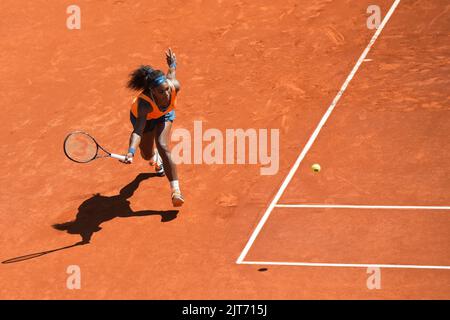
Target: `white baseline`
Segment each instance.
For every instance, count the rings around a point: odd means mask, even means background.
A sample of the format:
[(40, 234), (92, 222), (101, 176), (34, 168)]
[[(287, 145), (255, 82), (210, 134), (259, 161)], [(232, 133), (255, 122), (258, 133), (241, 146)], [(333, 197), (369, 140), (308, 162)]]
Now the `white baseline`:
[(274, 207), (281, 208), (321, 208), (352, 209), (384, 209), (405, 210), (450, 210), (450, 206), (406, 206), (384, 205), (350, 205), (328, 204), (278, 204)]
[(450, 270), (450, 266), (426, 265), (411, 265), (389, 264), (362, 264), (340, 263), (318, 263), (296, 262), (282, 262), (256, 261), (244, 261), (239, 264), (258, 265), (268, 265), (291, 266), (318, 267), (337, 267), (360, 268), (367, 268), (371, 267), (384, 268), (407, 269), (429, 269)]

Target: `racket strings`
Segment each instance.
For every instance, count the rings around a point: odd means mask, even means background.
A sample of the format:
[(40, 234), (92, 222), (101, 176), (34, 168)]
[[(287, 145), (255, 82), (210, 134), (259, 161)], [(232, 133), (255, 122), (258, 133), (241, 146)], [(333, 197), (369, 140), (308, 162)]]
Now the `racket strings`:
[(87, 134), (80, 132), (69, 134), (69, 136), (66, 139), (64, 145), (64, 149), (67, 156), (74, 161), (79, 162), (87, 162), (96, 158), (98, 150), (98, 146), (94, 139)]

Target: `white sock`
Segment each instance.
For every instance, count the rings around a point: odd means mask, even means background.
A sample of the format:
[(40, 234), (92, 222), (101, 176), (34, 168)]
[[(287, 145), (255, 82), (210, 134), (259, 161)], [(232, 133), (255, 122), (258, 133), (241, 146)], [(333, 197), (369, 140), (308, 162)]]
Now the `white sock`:
[(162, 159), (159, 154), (156, 148), (154, 151), (154, 154), (151, 161), (155, 164), (159, 166), (163, 166), (161, 165), (163, 164)]
[(174, 181), (170, 181), (170, 184), (172, 191), (180, 191), (179, 185), (179, 181), (177, 180), (172, 180)]

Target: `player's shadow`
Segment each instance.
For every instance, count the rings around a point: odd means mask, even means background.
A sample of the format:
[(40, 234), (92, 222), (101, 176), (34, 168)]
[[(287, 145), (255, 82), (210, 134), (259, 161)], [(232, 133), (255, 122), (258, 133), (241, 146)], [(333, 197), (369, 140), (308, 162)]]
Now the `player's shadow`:
[(49, 253), (66, 249), (80, 245), (84, 245), (89, 243), (94, 233), (101, 230), (100, 224), (118, 217), (132, 217), (158, 215), (161, 217), (161, 222), (167, 222), (176, 219), (179, 210), (156, 211), (152, 210), (133, 211), (130, 206), (128, 199), (132, 196), (139, 186), (140, 182), (157, 175), (153, 173), (141, 173), (130, 183), (121, 189), (118, 195), (110, 196), (104, 196), (98, 193), (83, 202), (79, 207), (75, 220), (56, 224), (52, 227), (58, 230), (65, 231), (70, 234), (77, 234), (81, 236), (81, 241), (71, 245), (55, 249), (27, 255), (6, 260), (2, 262), (3, 264), (17, 262), (35, 258)]
[(151, 210), (133, 211), (128, 200), (135, 192), (141, 182), (156, 175), (153, 173), (141, 173), (130, 183), (121, 189), (119, 195), (109, 196), (104, 196), (98, 193), (85, 201), (79, 206), (77, 215), (75, 220), (53, 225), (55, 229), (68, 232), (70, 234), (79, 234), (81, 238), (80, 244), (84, 244), (89, 243), (93, 234), (101, 230), (100, 224), (118, 217), (131, 217), (157, 215), (161, 215), (161, 222), (167, 222), (173, 220), (177, 217), (178, 210), (159, 211)]

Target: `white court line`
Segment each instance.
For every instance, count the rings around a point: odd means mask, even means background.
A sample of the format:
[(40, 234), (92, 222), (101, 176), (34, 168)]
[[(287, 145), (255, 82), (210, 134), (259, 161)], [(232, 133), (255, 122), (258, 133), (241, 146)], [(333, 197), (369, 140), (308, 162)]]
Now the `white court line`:
[(278, 204), (274, 207), (281, 208), (336, 208), (341, 209), (339, 208), (354, 209), (384, 209), (415, 210), (450, 210), (450, 206), (407, 206), (373, 205), (340, 205), (332, 204), (328, 205), (318, 204)]
[(408, 265), (386, 264), (367, 264), (329, 263), (317, 263), (295, 262), (279, 262), (257, 261), (244, 261), (239, 264), (260, 265), (269, 265), (292, 266), (319, 267), (338, 267), (361, 268), (367, 268), (371, 267), (384, 268), (409, 269), (431, 269), (450, 270), (450, 266), (445, 266), (423, 265)]
[(256, 227), (247, 243), (236, 262), (238, 264), (242, 263), (244, 259), (262, 228), (290, 182), (302, 161), (313, 144), (322, 128), (326, 122), (356, 73), (368, 54), (371, 48), (381, 33), (400, 2), (400, 0), (396, 0), (393, 4), (367, 46), (363, 52), (350, 73), (324, 115), (294, 164), (283, 182), (281, 186)]

